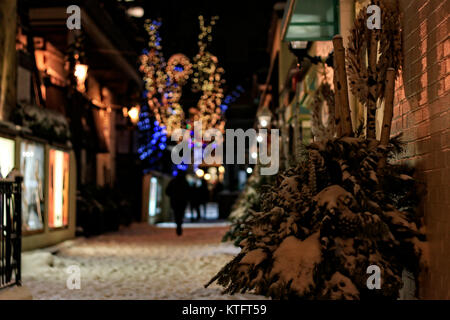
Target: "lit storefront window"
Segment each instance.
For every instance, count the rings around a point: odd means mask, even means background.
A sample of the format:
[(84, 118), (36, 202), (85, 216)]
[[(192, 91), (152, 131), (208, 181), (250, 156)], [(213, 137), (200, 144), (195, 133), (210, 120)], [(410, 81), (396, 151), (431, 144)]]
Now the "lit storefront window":
[(158, 180), (155, 176), (150, 179), (150, 184), (149, 205), (149, 216), (152, 217), (156, 216), (159, 212), (158, 201), (159, 203), (159, 187)]
[(43, 230), (44, 204), (44, 146), (36, 143), (23, 141), (21, 145), (20, 158), (21, 168), (21, 172), (23, 176), (22, 205), (22, 222), (24, 231), (28, 231)]
[(51, 149), (49, 155), (49, 228), (60, 228), (68, 225), (69, 195), (69, 153), (55, 149)]
[(0, 137), (0, 170), (1, 176), (2, 178), (6, 178), (6, 177), (10, 171), (14, 168), (15, 158), (15, 141), (7, 138)]

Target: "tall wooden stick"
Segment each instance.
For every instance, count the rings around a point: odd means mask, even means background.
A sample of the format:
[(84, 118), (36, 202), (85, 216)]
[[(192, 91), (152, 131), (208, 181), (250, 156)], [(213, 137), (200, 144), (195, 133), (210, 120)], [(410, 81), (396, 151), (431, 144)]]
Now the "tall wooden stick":
[(385, 101), (384, 110), (383, 122), (381, 134), (380, 145), (387, 145), (389, 141), (392, 121), (393, 115), (394, 95), (395, 85), (395, 70), (392, 68), (388, 68), (386, 75)]
[[(335, 70), (333, 77), (334, 86), (335, 90), (334, 89), (335, 101), (335, 108), (334, 112), (335, 122), (335, 130), (337, 138), (342, 136), (341, 112), (341, 105), (339, 97), (339, 94), (336, 88), (338, 87), (337, 73)], [(337, 66), (336, 59), (336, 55), (334, 55), (334, 60), (333, 64)]]
[(349, 103), (347, 77), (345, 63), (345, 49), (343, 45), (343, 40), (341, 35), (337, 35), (333, 37), (333, 42), (335, 59), (334, 72), (336, 73), (335, 82), (335, 87), (336, 97), (340, 97), (336, 101), (336, 105), (339, 105), (340, 117), (340, 123), (342, 130), (342, 136), (349, 136), (353, 134), (351, 119)]
[(376, 139), (376, 105), (377, 101), (376, 90), (377, 86), (376, 77), (376, 70), (378, 50), (378, 43), (375, 32), (374, 30), (370, 30), (370, 40), (368, 48), (368, 89), (369, 94), (366, 108), (367, 120), (367, 138), (372, 139)]
[[(394, 95), (395, 87), (395, 70), (392, 68), (388, 68), (386, 75), (385, 100), (383, 120), (380, 142), (380, 146), (387, 146), (389, 142), (390, 135), (393, 115)], [(379, 163), (378, 167), (383, 168), (386, 163), (386, 159), (382, 158)]]

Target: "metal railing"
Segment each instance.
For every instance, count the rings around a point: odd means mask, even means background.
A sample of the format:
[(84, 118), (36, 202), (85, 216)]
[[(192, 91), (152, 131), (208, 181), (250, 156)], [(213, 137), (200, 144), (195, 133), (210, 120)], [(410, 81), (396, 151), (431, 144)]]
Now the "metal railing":
[(21, 197), (22, 177), (16, 177), (14, 181), (0, 180), (0, 289), (10, 286), (21, 284), (21, 230), (22, 226), (21, 205)]

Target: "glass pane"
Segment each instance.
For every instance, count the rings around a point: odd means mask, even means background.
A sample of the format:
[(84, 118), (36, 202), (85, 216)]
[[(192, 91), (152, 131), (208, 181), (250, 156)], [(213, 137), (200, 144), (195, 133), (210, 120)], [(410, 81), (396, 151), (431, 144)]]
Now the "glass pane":
[(8, 174), (14, 167), (15, 157), (15, 141), (13, 140), (0, 137), (0, 171), (1, 177), (5, 178)]
[(291, 19), (291, 23), (302, 22), (334, 22), (334, 0), (297, 0), (295, 6), (293, 14)]
[(334, 35), (334, 26), (300, 26), (290, 25), (287, 32), (286, 36), (285, 41), (296, 40), (307, 40), (311, 41), (318, 40), (327, 40), (331, 39)]
[(21, 172), (23, 176), (22, 205), (22, 216), (23, 230), (30, 231), (43, 229), (44, 203), (44, 148), (42, 145), (24, 141), (21, 145), (20, 159), (21, 167)]
[(338, 13), (339, 8), (337, 0), (296, 0), (293, 9), (285, 36), (284, 41), (290, 41), (299, 40), (308, 41), (331, 40), (334, 35), (338, 33), (338, 26), (339, 22)]
[(58, 150), (51, 149), (49, 155), (49, 228), (57, 228), (67, 226), (68, 222), (68, 212), (69, 208), (68, 204), (69, 196), (69, 153)]

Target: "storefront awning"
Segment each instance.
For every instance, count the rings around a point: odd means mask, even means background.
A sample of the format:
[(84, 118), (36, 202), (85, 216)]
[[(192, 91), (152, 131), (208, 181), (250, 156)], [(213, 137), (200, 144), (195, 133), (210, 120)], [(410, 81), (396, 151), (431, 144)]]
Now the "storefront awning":
[(339, 0), (288, 0), (285, 10), (282, 23), (281, 38), (285, 41), (312, 41), (331, 40), (333, 36), (339, 33)]

